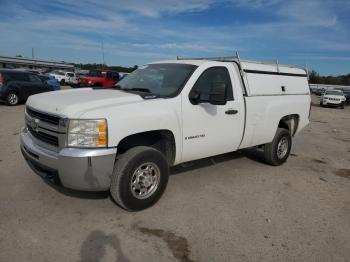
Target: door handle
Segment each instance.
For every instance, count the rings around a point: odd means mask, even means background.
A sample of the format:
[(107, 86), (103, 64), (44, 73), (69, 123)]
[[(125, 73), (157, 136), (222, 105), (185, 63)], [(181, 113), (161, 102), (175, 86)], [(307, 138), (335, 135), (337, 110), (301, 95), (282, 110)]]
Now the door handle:
[(237, 114), (238, 112), (238, 110), (235, 110), (231, 109), (226, 111), (225, 110), (225, 114), (234, 115), (232, 114)]

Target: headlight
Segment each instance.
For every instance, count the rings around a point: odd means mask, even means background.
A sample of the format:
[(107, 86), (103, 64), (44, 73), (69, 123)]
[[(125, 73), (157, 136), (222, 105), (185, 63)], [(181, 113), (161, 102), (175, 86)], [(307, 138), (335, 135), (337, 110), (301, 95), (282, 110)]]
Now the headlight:
[(68, 147), (74, 147), (103, 148), (107, 147), (108, 136), (107, 123), (106, 119), (99, 119), (95, 120), (69, 120), (68, 137)]

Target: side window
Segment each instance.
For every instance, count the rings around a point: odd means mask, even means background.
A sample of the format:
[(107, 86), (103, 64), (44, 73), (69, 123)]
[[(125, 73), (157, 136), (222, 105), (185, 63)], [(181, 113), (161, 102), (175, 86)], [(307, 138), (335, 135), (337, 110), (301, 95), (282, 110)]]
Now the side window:
[(223, 83), (227, 84), (228, 87), (227, 100), (233, 100), (233, 93), (231, 81), (229, 73), (226, 67), (212, 67), (203, 72), (193, 87), (191, 93), (192, 91), (196, 91), (201, 94), (200, 95), (201, 100), (209, 100), (209, 95), (211, 88), (214, 83)]
[(119, 73), (115, 72), (116, 73), (112, 73), (113, 79), (117, 81), (118, 81), (120, 77), (119, 78)]
[(29, 74), (31, 75), (28, 75), (30, 82), (37, 83), (42, 83), (41, 79), (37, 76), (35, 75)]
[(74, 74), (72, 73), (67, 73), (67, 76), (70, 77), (74, 77)]
[(28, 75), (29, 74), (23, 73), (12, 73), (10, 74), (12, 79), (12, 80), (17, 81), (21, 81), (28, 82), (30, 81)]

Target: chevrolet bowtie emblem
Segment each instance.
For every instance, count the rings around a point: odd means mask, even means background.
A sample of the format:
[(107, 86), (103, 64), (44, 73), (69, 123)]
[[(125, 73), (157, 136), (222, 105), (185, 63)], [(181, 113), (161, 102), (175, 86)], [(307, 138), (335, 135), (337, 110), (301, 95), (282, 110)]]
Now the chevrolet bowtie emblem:
[(33, 118), (29, 121), (29, 125), (33, 131), (34, 130), (36, 132), (38, 132), (38, 128), (40, 121), (39, 119)]

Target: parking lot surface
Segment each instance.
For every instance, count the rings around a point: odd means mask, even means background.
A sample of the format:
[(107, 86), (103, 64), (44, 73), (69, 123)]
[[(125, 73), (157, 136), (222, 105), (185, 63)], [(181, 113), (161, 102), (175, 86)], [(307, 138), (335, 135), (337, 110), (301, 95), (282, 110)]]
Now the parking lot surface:
[(279, 167), (273, 167), (262, 163), (261, 153), (250, 149), (197, 161), (173, 168), (167, 189), (159, 202), (153, 207), (141, 212), (129, 213), (116, 206), (106, 193), (89, 194), (59, 190), (47, 184), (30, 170), (21, 155), (19, 147), (19, 133), (23, 123), (24, 106), (8, 107), (0, 103), (0, 261), (233, 261), (350, 261), (350, 105), (344, 109), (320, 108), (315, 97), (310, 125), (295, 138), (291, 155), (286, 164)]

